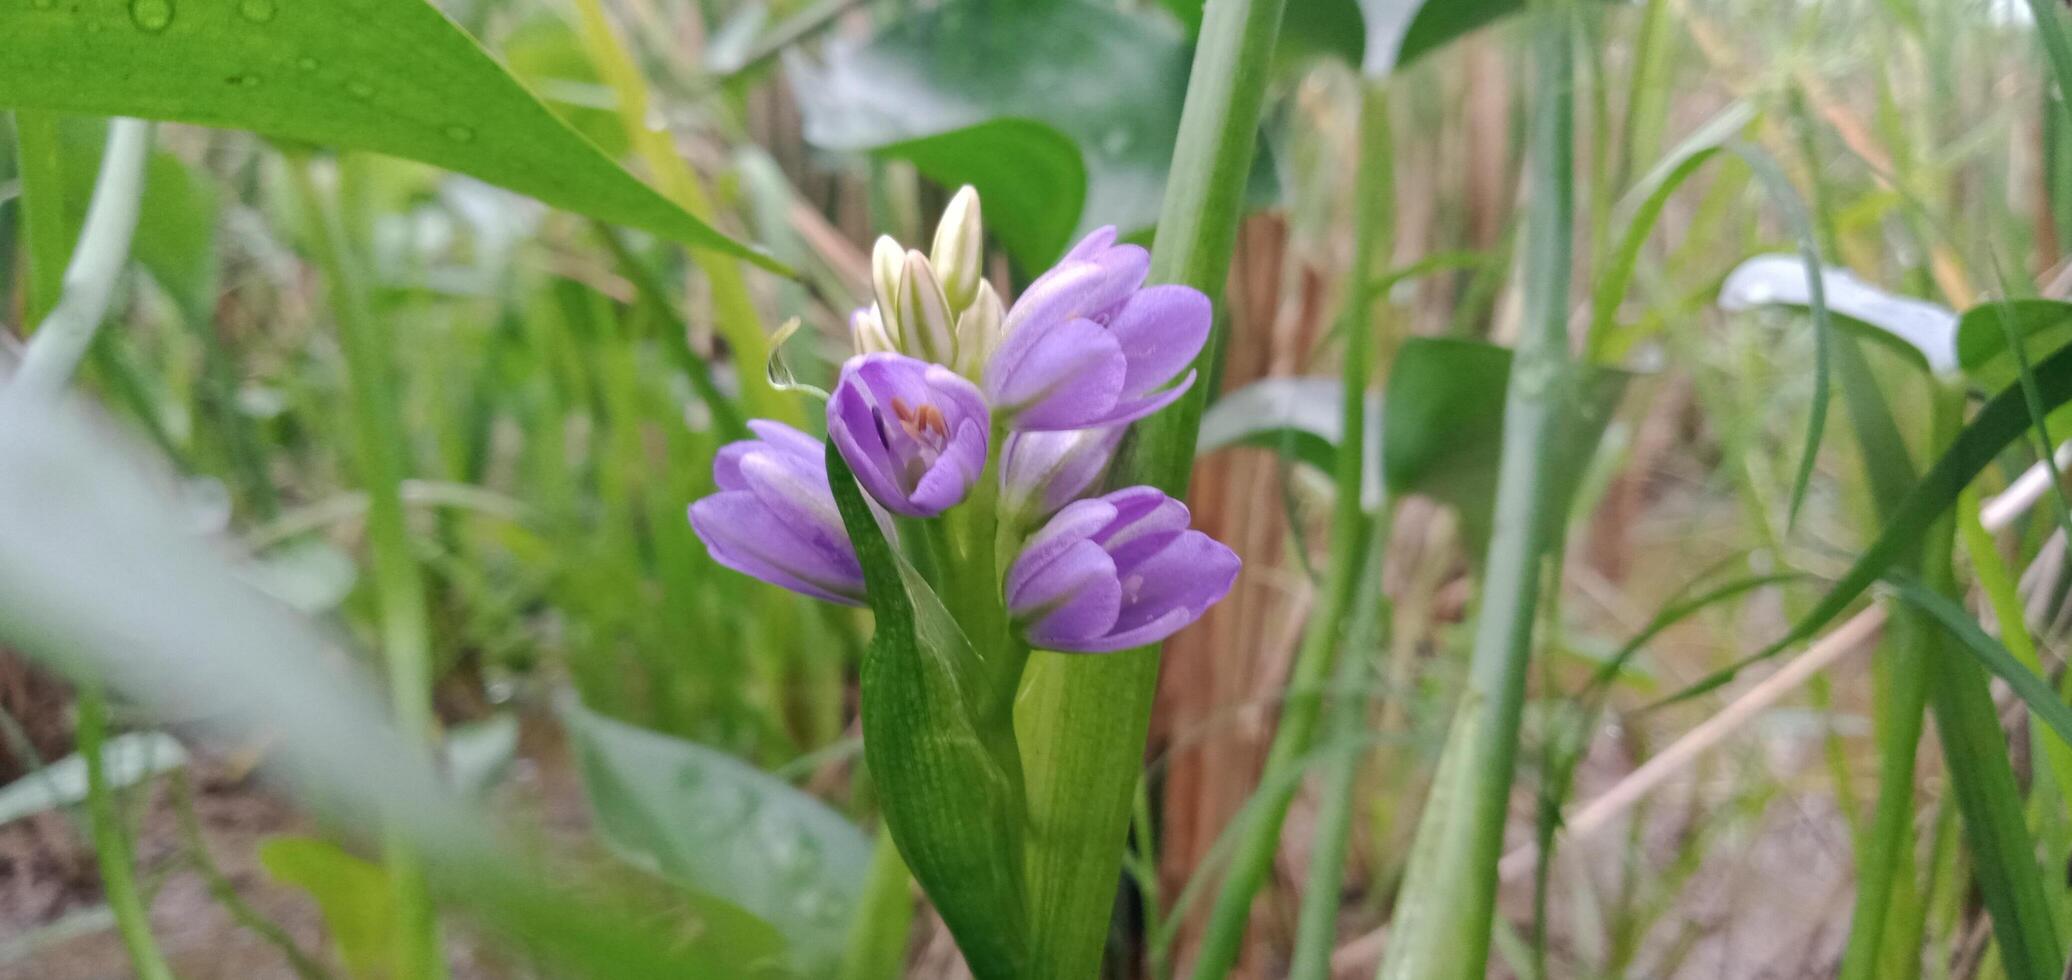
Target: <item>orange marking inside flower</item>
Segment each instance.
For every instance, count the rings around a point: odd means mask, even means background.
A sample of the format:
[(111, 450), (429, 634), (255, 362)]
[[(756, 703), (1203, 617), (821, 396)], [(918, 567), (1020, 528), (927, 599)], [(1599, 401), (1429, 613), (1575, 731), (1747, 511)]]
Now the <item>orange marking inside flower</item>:
[(910, 405), (901, 398), (895, 396), (891, 403), (892, 411), (906, 434), (917, 441), (928, 443), (938, 443), (949, 436), (947, 421), (940, 409), (933, 405), (925, 403), (917, 407)]

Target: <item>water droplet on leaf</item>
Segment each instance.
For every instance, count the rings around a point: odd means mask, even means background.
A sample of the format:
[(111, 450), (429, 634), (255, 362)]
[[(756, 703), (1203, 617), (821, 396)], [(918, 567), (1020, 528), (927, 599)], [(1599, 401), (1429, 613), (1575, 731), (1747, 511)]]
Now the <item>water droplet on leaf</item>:
[(139, 29), (153, 33), (161, 32), (168, 28), (174, 19), (174, 9), (171, 0), (132, 0), (129, 8), (132, 21)]
[(450, 139), (456, 142), (466, 143), (474, 141), (476, 134), (471, 127), (455, 124), (445, 128), (444, 133)]
[(259, 23), (267, 23), (274, 19), (277, 9), (275, 0), (241, 0), (238, 8), (239, 12), (245, 19)]
[(359, 99), (367, 99), (372, 97), (374, 93), (374, 87), (369, 83), (363, 80), (355, 79), (347, 83), (346, 87), (348, 92)]
[(302, 56), (296, 60), (296, 67), (301, 70), (306, 72), (315, 71), (319, 66), (319, 62), (314, 57), (306, 56)]

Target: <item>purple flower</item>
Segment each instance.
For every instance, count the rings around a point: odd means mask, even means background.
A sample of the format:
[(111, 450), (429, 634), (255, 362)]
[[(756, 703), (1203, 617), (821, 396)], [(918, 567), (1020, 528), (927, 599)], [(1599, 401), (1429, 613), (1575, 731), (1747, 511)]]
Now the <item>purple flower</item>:
[(1189, 529), (1187, 507), (1152, 487), (1134, 487), (1067, 505), (1029, 541), (1008, 571), (1004, 595), (1015, 622), (1031, 645), (1044, 649), (1095, 653), (1122, 650), (1160, 641), (1196, 619), (1227, 594), (1241, 565), (1236, 554), (1204, 533)]
[(1061, 430), (1121, 424), (1149, 415), (1178, 398), (1194, 381), (1193, 371), (1178, 385), (1160, 390), (1192, 362), (1208, 336), (1212, 320), (1211, 304), (1202, 292), (1179, 285), (1142, 286), (1149, 269), (1149, 253), (1135, 245), (1116, 245), (1114, 227), (1094, 231), (1022, 293), (1002, 325), (1006, 337), (985, 368), (984, 382), (991, 404), (1021, 430)]
[(714, 460), (714, 476), (719, 492), (690, 504), (689, 522), (716, 562), (724, 566), (799, 593), (845, 604), (861, 604), (866, 591), (861, 566), (847, 535), (829, 487), (822, 444), (803, 432), (773, 421), (757, 420), (747, 423), (759, 438), (725, 445)]
[(985, 400), (976, 386), (945, 367), (895, 353), (875, 353), (853, 357), (843, 366), (837, 387), (827, 407), (827, 431), (864, 489), (885, 508), (901, 516), (932, 517), (963, 500), (984, 469), (988, 448), (990, 418)]
[(1001, 465), (1001, 507), (1004, 518), (1025, 526), (1050, 516), (1087, 490), (1104, 474), (1127, 428), (1121, 426), (1061, 431), (1029, 431), (1012, 433), (1004, 442)]

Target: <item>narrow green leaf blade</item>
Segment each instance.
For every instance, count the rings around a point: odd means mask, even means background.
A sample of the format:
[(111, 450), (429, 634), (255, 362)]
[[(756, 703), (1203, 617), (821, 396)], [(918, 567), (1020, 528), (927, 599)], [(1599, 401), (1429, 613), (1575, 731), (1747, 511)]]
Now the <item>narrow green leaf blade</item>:
[(698, 220), (626, 172), (553, 114), (457, 26), (424, 0), (72, 0), (44, 3), (23, 1), (0, 6), (0, 106), (155, 119), (246, 130), (295, 142), (378, 152), (417, 160), (474, 176), (567, 209), (745, 258), (775, 271), (788, 271), (777, 261)]

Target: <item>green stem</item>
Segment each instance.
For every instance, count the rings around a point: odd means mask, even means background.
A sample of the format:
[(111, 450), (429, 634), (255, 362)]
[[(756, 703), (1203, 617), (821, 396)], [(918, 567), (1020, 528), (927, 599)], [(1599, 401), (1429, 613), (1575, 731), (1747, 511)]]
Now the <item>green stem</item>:
[[(414, 746), (427, 747), (436, 735), (427, 608), (422, 571), (412, 550), (400, 490), (407, 467), (407, 445), (393, 378), (393, 341), (385, 321), (373, 313), (334, 203), (317, 187), (310, 160), (294, 160), (289, 168), (293, 188), (309, 226), (307, 238), (312, 257), (325, 278), (346, 366), (352, 427), (362, 482), (368, 497), (366, 536), (371, 555), (391, 704), (397, 725)], [(394, 914), (399, 924), (396, 975), (408, 978), (444, 977), (434, 908), (417, 858), (391, 835), (386, 856), (394, 886)]]
[(1569, 252), (1573, 222), (1570, 10), (1556, 3), (1536, 12), (1536, 103), (1529, 160), (1524, 273), (1525, 321), (1508, 386), (1495, 513), (1469, 674), (1413, 848), (1412, 866), (1379, 975), (1392, 980), (1482, 977), (1487, 963), (1499, 860), (1510, 795), (1544, 559), (1557, 548), (1565, 516), (1547, 503), (1543, 488), (1553, 484), (1554, 451), (1575, 387), (1567, 337)]
[[(1358, 183), (1352, 284), (1345, 312), (1346, 346), (1342, 368), (1342, 437), (1338, 449), (1331, 557), (1322, 588), (1323, 602), (1311, 620), (1286, 686), (1288, 694), (1262, 774), (1261, 784), (1273, 785), (1309, 752), (1321, 706), (1321, 691), (1338, 655), (1364, 558), (1368, 518), (1362, 509), (1362, 483), (1367, 455), (1366, 397), (1371, 371), (1372, 324), (1369, 283), (1387, 237), (1389, 204), (1394, 190), (1390, 164), (1392, 156), (1387, 100), (1380, 84), (1368, 83), (1363, 90), (1360, 121), (1362, 160)], [(1290, 780), (1285, 789), (1273, 794), (1248, 822), (1209, 918), (1193, 976), (1204, 980), (1225, 975), (1235, 966), (1254, 898), (1272, 868), (1287, 810), (1299, 783)]]
[(86, 764), (88, 784), (87, 804), (92, 826), (92, 836), (108, 902), (116, 917), (118, 930), (140, 980), (172, 980), (173, 973), (166, 964), (152, 934), (148, 914), (135, 879), (132, 848), (116, 800), (107, 782), (104, 752), (107, 723), (107, 702), (99, 689), (90, 684), (82, 688), (78, 701), (77, 748)]
[[(1034, 945), (1030, 977), (1074, 980), (1095, 975), (1116, 892), (1132, 800), (1139, 780), (1158, 673), (1156, 647), (1096, 657), (1032, 656), (1015, 714), (1028, 780), (1028, 863)], [(1150, 281), (1192, 285), (1220, 306), (1256, 145), (1258, 125), (1285, 0), (1216, 0), (1205, 8), (1152, 258)], [(1135, 446), (1115, 466), (1117, 484), (1147, 483), (1176, 494), (1185, 493), (1207, 391), (1198, 385), (1173, 406), (1137, 427)]]

